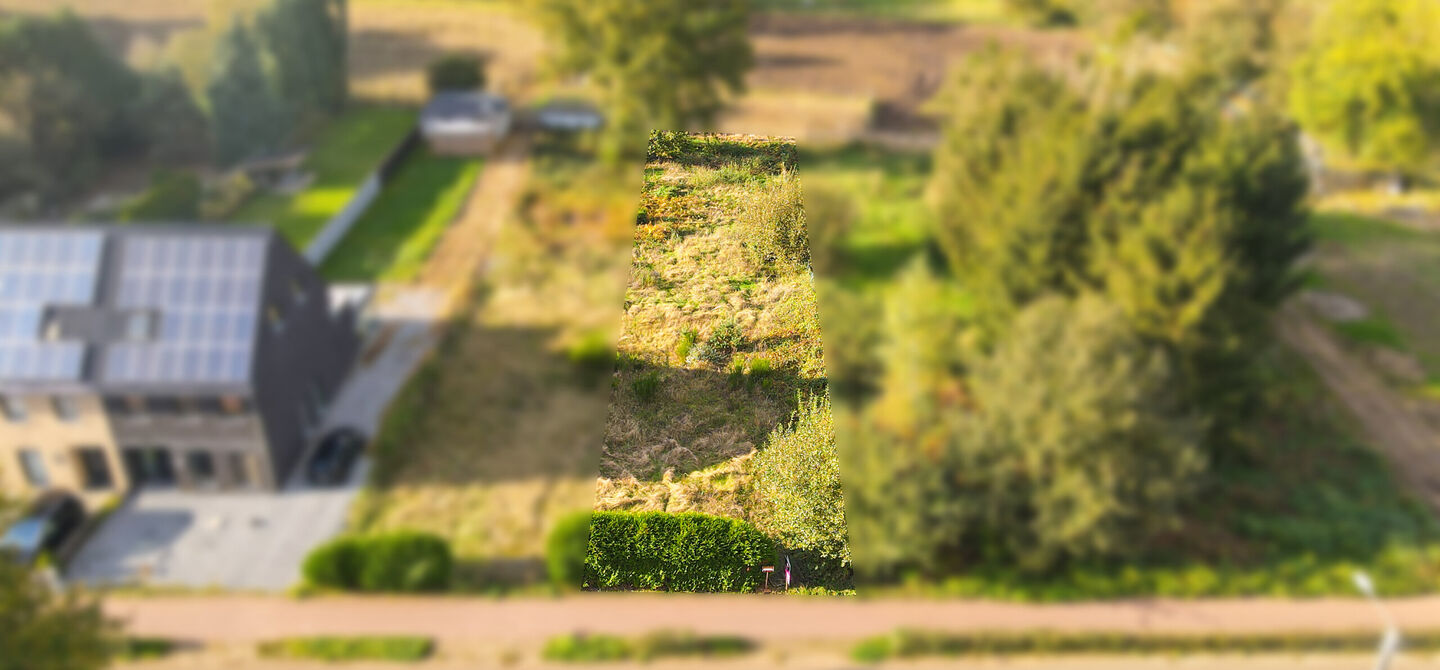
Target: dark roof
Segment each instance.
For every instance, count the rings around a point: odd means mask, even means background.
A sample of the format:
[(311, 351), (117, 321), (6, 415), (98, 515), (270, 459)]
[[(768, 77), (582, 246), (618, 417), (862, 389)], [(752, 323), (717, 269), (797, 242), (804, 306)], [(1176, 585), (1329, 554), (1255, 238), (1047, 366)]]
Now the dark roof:
[(152, 388), (157, 386), (230, 387), (249, 385), (261, 303), (261, 286), (274, 231), (264, 227), (201, 224), (113, 226), (83, 226), (60, 224), (0, 225), (0, 388), (98, 387), (107, 389)]
[(421, 113), (421, 122), (468, 120), (485, 118), (505, 113), (508, 109), (508, 104), (504, 98), (482, 92), (444, 91), (435, 94)]

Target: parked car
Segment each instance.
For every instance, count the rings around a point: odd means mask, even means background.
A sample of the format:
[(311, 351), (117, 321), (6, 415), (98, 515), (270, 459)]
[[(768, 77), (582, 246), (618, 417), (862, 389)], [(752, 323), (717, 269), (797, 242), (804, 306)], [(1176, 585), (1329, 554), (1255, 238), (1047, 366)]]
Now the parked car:
[(366, 446), (367, 440), (363, 434), (356, 430), (348, 428), (340, 428), (329, 433), (324, 437), (312, 456), (307, 467), (307, 477), (312, 485), (331, 486), (343, 484), (348, 479), (349, 471)]
[(34, 563), (43, 552), (55, 553), (84, 522), (85, 516), (83, 505), (72, 495), (59, 491), (51, 491), (43, 494), (32, 503), (25, 515), (7, 529), (0, 541), (0, 553), (8, 554), (15, 560), (26, 565)]

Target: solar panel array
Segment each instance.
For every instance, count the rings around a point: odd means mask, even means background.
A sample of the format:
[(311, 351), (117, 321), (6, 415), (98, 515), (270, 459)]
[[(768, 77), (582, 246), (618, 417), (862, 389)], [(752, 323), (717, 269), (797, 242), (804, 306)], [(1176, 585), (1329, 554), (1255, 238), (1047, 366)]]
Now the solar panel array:
[(94, 300), (103, 242), (102, 233), (90, 231), (0, 231), (0, 378), (30, 381), (77, 381), (83, 373), (85, 345), (77, 342), (47, 341), (41, 338), (42, 319), (46, 305), (90, 305)]
[(159, 383), (188, 382), (238, 382), (248, 379), (261, 290), (265, 240), (258, 237), (220, 237), (159, 234), (121, 237), (115, 308), (123, 310), (153, 310), (159, 315), (157, 331), (150, 340), (109, 344), (102, 373), (104, 381)]

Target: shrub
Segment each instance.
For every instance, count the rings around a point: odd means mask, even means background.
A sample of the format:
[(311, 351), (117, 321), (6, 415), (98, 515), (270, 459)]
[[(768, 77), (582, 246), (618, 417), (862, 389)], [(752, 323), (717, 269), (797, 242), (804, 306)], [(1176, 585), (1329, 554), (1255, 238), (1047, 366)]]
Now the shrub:
[(397, 531), (381, 535), (342, 537), (318, 547), (306, 559), (302, 569), (306, 581), (312, 585), (347, 590), (386, 592), (409, 592), (441, 590), (448, 586), (453, 567), (453, 558), (446, 540), (430, 534), (410, 531)]
[(654, 399), (658, 392), (661, 386), (661, 374), (657, 371), (651, 371), (640, 376), (633, 380), (631, 384), (631, 388), (637, 399), (643, 402), (648, 402)]
[(354, 589), (358, 587), (363, 558), (362, 540), (356, 537), (341, 537), (320, 546), (310, 552), (302, 566), (302, 573), (306, 581), (315, 585), (346, 589)]
[(802, 192), (797, 174), (791, 170), (783, 170), (774, 182), (755, 189), (736, 219), (736, 227), (744, 242), (749, 259), (759, 270), (771, 274), (783, 274), (808, 267), (810, 260), (807, 228)]
[(735, 319), (731, 317), (722, 321), (713, 328), (709, 337), (693, 350), (692, 354), (695, 359), (714, 366), (723, 366), (729, 361), (731, 357), (744, 343), (744, 337)]
[(447, 91), (470, 91), (483, 89), (486, 83), (483, 64), (478, 57), (462, 54), (450, 54), (430, 64), (427, 69), (427, 82), (431, 93), (437, 93)]
[(651, 160), (659, 158), (677, 158), (687, 153), (693, 149), (695, 144), (694, 138), (682, 131), (652, 130), (647, 147), (647, 158)]
[(672, 514), (660, 512), (598, 512), (592, 516), (590, 544), (586, 557), (586, 587), (602, 589), (634, 589), (703, 592), (753, 590), (760, 582), (759, 565), (774, 558), (772, 541), (748, 522), (694, 513)]
[(181, 171), (174, 172), (160, 171), (153, 176), (151, 185), (146, 191), (122, 207), (119, 217), (121, 221), (147, 221), (180, 222), (199, 218), (202, 188), (199, 179), (192, 173)]
[(164, 638), (142, 637), (126, 637), (119, 641), (112, 660), (130, 663), (138, 661), (159, 659), (167, 656), (173, 652), (175, 647), (175, 642)]
[(1007, 11), (1031, 26), (1041, 27), (1074, 25), (1078, 20), (1074, 13), (1065, 3), (1054, 0), (1005, 0), (1004, 4)]
[(833, 418), (829, 397), (823, 395), (801, 400), (791, 422), (773, 431), (753, 462), (759, 505), (758, 524), (788, 550), (802, 553), (801, 566), (804, 579), (844, 585), (850, 556)]
[(591, 512), (587, 510), (561, 519), (552, 530), (547, 540), (546, 551), (546, 562), (551, 582), (558, 587), (578, 590), (583, 584), (586, 555), (589, 544), (591, 517)]
[(379, 636), (321, 637), (300, 637), (262, 642), (259, 646), (260, 656), (267, 658), (312, 659), (326, 661), (374, 660), (402, 662), (423, 660), (433, 652), (434, 643), (430, 638), (415, 636)]

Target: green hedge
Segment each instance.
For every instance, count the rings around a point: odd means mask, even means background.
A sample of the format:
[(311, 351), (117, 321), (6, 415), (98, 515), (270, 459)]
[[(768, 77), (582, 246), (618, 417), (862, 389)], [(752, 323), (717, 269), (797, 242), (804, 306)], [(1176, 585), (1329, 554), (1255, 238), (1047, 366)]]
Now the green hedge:
[(308, 583), (317, 586), (355, 591), (398, 592), (437, 591), (448, 587), (453, 569), (453, 559), (449, 546), (444, 539), (427, 533), (400, 531), (379, 535), (341, 537), (313, 550), (303, 564), (303, 574)]
[(697, 592), (752, 591), (762, 582), (760, 566), (774, 561), (773, 542), (749, 522), (694, 513), (674, 514), (659, 512), (597, 512), (591, 516), (589, 549), (586, 555), (585, 585), (590, 588), (656, 590)]
[(259, 645), (260, 656), (266, 658), (280, 658), (311, 659), (327, 661), (373, 660), (407, 662), (424, 660), (432, 653), (434, 645), (430, 638), (414, 636), (380, 636), (326, 637), (322, 636), (289, 638), (264, 642)]
[(548, 536), (546, 551), (546, 562), (550, 580), (556, 587), (572, 590), (582, 588), (586, 556), (589, 544), (591, 512), (585, 511), (563, 518), (557, 523)]
[[(912, 659), (974, 655), (1116, 653), (1153, 654), (1322, 652), (1371, 652), (1379, 642), (1379, 630), (1348, 633), (1205, 634), (1056, 633), (1050, 632), (1020, 633), (1001, 632), (949, 633), (902, 630), (891, 634), (863, 640), (851, 650), (852, 659), (862, 662), (878, 662), (891, 659)], [(1440, 649), (1440, 631), (1405, 633), (1404, 641), (1407, 651)]]

